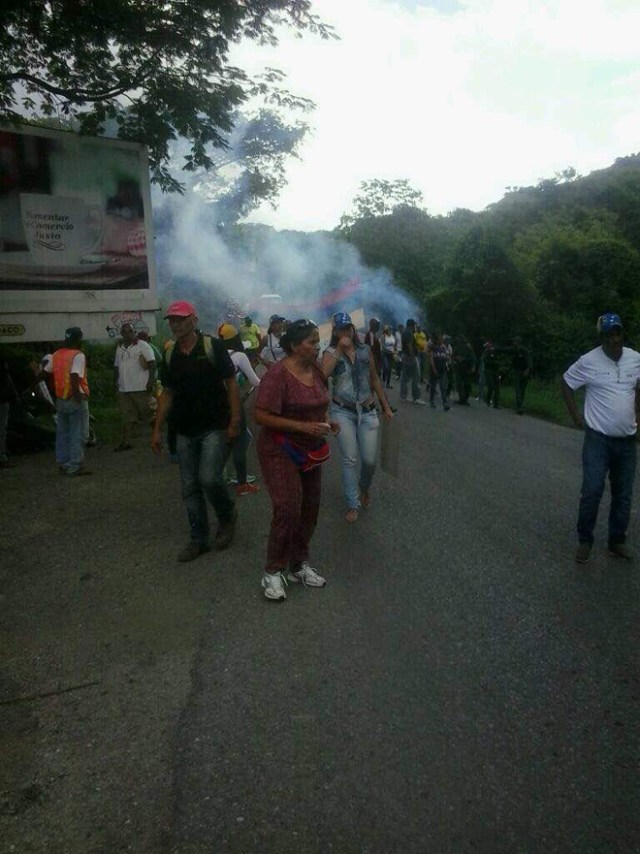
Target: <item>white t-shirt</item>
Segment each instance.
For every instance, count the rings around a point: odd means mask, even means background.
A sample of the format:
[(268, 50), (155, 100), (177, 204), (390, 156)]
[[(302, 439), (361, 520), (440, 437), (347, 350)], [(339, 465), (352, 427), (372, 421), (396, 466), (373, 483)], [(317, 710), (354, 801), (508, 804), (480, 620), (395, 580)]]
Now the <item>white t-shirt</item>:
[(396, 352), (401, 354), (402, 350), (402, 334), (399, 330), (395, 332)]
[(155, 355), (150, 345), (146, 341), (139, 340), (127, 347), (120, 343), (116, 350), (114, 364), (118, 371), (118, 391), (123, 392), (137, 392), (146, 390), (149, 379), (149, 369), (144, 367), (140, 360), (141, 355), (148, 362), (155, 361)]
[(255, 388), (259, 387), (260, 379), (254, 371), (252, 367), (249, 359), (245, 352), (234, 351), (229, 354), (236, 369), (236, 373), (240, 372), (245, 375), (250, 384)]
[(396, 345), (396, 340), (395, 335), (391, 334), (392, 335), (383, 335), (383, 350), (388, 353), (393, 353), (395, 349)]
[(611, 437), (619, 437), (632, 436), (636, 433), (635, 400), (636, 389), (640, 380), (640, 353), (630, 348), (624, 347), (621, 357), (617, 362), (607, 356), (601, 345), (579, 358), (565, 373), (563, 378), (572, 391), (585, 386), (584, 421), (590, 428)]
[(272, 365), (284, 358), (286, 354), (280, 345), (279, 339), (275, 334), (271, 333), (267, 336), (266, 346), (262, 350), (260, 354), (260, 358), (265, 364)]
[[(82, 378), (86, 377), (86, 358), (84, 353), (78, 352), (74, 357), (71, 364), (70, 374), (75, 374)], [(41, 363), (43, 369), (46, 373), (53, 374), (53, 354), (47, 354), (43, 359)], [(84, 396), (84, 391), (80, 388), (80, 394)]]

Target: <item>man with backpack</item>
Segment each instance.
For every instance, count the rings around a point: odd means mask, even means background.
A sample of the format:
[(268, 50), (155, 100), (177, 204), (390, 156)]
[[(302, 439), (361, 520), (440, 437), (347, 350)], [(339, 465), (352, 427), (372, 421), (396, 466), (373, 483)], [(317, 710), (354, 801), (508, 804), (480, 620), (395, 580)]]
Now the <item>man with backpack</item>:
[(162, 429), (169, 412), (177, 434), (177, 453), (182, 485), (182, 494), (189, 520), (191, 532), (190, 544), (178, 555), (179, 562), (191, 561), (210, 550), (209, 525), (206, 500), (212, 505), (219, 523), (213, 544), (218, 551), (229, 546), (234, 537), (237, 512), (224, 480), (223, 471), (232, 439), (238, 435), (240, 427), (240, 403), (234, 365), (223, 342), (199, 331), (197, 327), (198, 318), (195, 307), (187, 301), (177, 300), (169, 306), (166, 314), (175, 342), (165, 349), (162, 373), (163, 394), (160, 400), (151, 445), (154, 453), (161, 453)]

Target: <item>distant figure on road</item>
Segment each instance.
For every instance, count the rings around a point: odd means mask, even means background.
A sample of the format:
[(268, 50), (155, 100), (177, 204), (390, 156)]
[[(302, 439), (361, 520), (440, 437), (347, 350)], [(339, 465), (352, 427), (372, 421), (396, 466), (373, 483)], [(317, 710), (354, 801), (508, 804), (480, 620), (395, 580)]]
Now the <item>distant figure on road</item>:
[(0, 468), (9, 468), (15, 465), (7, 456), (7, 431), (9, 419), (10, 404), (19, 402), (19, 397), (11, 376), (8, 363), (2, 352), (0, 352)]
[(266, 335), (261, 342), (262, 346), (260, 353), (260, 360), (268, 369), (284, 358), (286, 354), (280, 343), (281, 336), (284, 331), (285, 317), (275, 314), (270, 317), (268, 330)]
[(214, 540), (214, 547), (219, 550), (229, 547), (235, 532), (237, 512), (224, 480), (223, 471), (232, 441), (238, 436), (241, 421), (239, 397), (233, 362), (223, 342), (198, 332), (196, 308), (190, 303), (181, 299), (169, 305), (166, 315), (176, 344), (165, 349), (162, 383), (164, 390), (160, 399), (151, 445), (153, 452), (160, 454), (162, 447), (162, 428), (169, 414), (177, 436), (177, 453), (182, 485), (182, 495), (187, 511), (191, 533), (191, 542), (178, 556), (179, 562), (191, 561), (210, 550), (207, 499), (215, 511), (219, 524)]
[(433, 410), (437, 407), (435, 401), (437, 389), (440, 388), (441, 398), (444, 411), (449, 411), (449, 407), (447, 390), (449, 353), (442, 333), (438, 331), (434, 333), (429, 345), (430, 371), (430, 385), (429, 389), (430, 397), (430, 405)]
[(395, 374), (397, 380), (400, 380), (402, 371), (402, 361), (401, 357), (402, 353), (402, 341), (405, 329), (404, 324), (399, 324), (394, 334), (396, 343), (395, 351), (396, 357), (396, 367)]
[(383, 368), (382, 357), (382, 346), (379, 335), (381, 325), (379, 320), (374, 317), (369, 320), (369, 329), (366, 334), (364, 343), (370, 347), (373, 358), (373, 365), (379, 378), (381, 377)]
[(427, 348), (428, 342), (428, 337), (426, 333), (419, 324), (415, 326), (414, 338), (416, 346), (416, 356), (418, 361), (419, 377), (420, 384), (425, 384), (426, 372), (428, 360)]
[(407, 400), (408, 389), (409, 383), (411, 386), (411, 391), (413, 402), (419, 405), (425, 405), (425, 402), (421, 400), (421, 393), (418, 380), (418, 371), (417, 348), (416, 341), (414, 336), (416, 327), (415, 320), (411, 318), (407, 320), (405, 330), (402, 336), (402, 345), (401, 362), (402, 366), (401, 375), (400, 398), (403, 402)]
[(524, 399), (526, 388), (531, 374), (532, 362), (530, 351), (522, 344), (522, 340), (519, 336), (515, 336), (512, 340), (512, 347), (510, 351), (511, 369), (513, 380), (515, 393), (516, 411), (519, 416), (523, 414)]
[(326, 440), (327, 434), (339, 432), (339, 425), (327, 422), (329, 398), (326, 380), (317, 363), (319, 351), (319, 332), (313, 321), (300, 319), (291, 323), (280, 341), (287, 355), (265, 374), (258, 389), (255, 412), (255, 420), (262, 428), (256, 445), (264, 481), (272, 503), (272, 516), (265, 570), (261, 581), (266, 599), (277, 601), (286, 599), (285, 585), (287, 581), (311, 587), (323, 587), (327, 582), (309, 562), (309, 545), (317, 523), (321, 494), (321, 463), (329, 457), (330, 452)]
[(382, 338), (382, 355), (383, 363), (382, 380), (385, 388), (392, 388), (391, 383), (391, 376), (394, 365), (396, 352), (396, 342), (395, 337), (389, 325), (385, 325), (383, 329)]
[(492, 406), (496, 409), (499, 409), (501, 377), (500, 372), (501, 368), (499, 351), (491, 341), (487, 341), (484, 346), (482, 357), (481, 357), (486, 386), (486, 402), (487, 406)]
[(154, 351), (149, 343), (138, 339), (135, 327), (131, 322), (124, 322), (121, 327), (121, 340), (116, 349), (114, 364), (114, 371), (118, 402), (122, 420), (122, 439), (114, 451), (126, 451), (132, 448), (131, 440), (135, 424), (148, 424), (151, 414), (151, 407), (150, 403), (155, 384), (157, 365)]
[(368, 346), (360, 342), (350, 316), (345, 312), (337, 312), (333, 317), (334, 325), (330, 345), (324, 352), (322, 359), (322, 370), (325, 377), (332, 380), (332, 400), (329, 411), (331, 421), (340, 425), (338, 444), (340, 449), (343, 490), (347, 506), (345, 520), (351, 524), (357, 521), (361, 506), (368, 507), (370, 500), (369, 493), (376, 467), (377, 445), (379, 422), (375, 404), (374, 393), (378, 396), (385, 417), (393, 418)]
[(259, 356), (260, 343), (262, 336), (259, 326), (254, 322), (251, 316), (246, 316), (242, 322), (240, 329), (240, 335), (246, 354), (250, 361), (252, 368), (258, 364)]
[(247, 424), (244, 404), (250, 393), (260, 385), (260, 379), (254, 371), (243, 345), (241, 337), (236, 327), (228, 323), (224, 323), (219, 326), (218, 334), (229, 352), (236, 371), (236, 379), (238, 383), (240, 399), (240, 414), (241, 418), (239, 433), (232, 443), (232, 457), (236, 473), (236, 495), (243, 496), (257, 493), (260, 488), (250, 481), (247, 472), (247, 452), (252, 436)]
[[(583, 473), (577, 528), (579, 543), (575, 558), (578, 563), (586, 563), (590, 557), (599, 506), (608, 473), (611, 487), (611, 499), (608, 530), (608, 550), (613, 556), (626, 560), (632, 560), (632, 554), (624, 544), (629, 523), (636, 462), (636, 437), (639, 403), (640, 353), (623, 346), (623, 325), (618, 314), (606, 313), (598, 319), (597, 327), (602, 345), (581, 356), (564, 374), (561, 385), (563, 397), (574, 423), (585, 431), (582, 455)], [(585, 387), (584, 418), (578, 410), (573, 391)]]
[(69, 476), (78, 476), (92, 474), (83, 466), (84, 458), (84, 446), (83, 439), (85, 422), (88, 417), (88, 406), (89, 388), (87, 380), (86, 357), (81, 350), (83, 334), (79, 326), (66, 329), (64, 345), (52, 354), (45, 356), (42, 365), (43, 373), (53, 375), (56, 403), (56, 458), (60, 473)]
[(476, 368), (476, 357), (472, 346), (465, 336), (461, 334), (456, 341), (456, 347), (454, 355), (454, 361), (456, 373), (456, 386), (458, 394), (458, 404), (469, 406), (469, 399), (471, 392), (471, 387)]

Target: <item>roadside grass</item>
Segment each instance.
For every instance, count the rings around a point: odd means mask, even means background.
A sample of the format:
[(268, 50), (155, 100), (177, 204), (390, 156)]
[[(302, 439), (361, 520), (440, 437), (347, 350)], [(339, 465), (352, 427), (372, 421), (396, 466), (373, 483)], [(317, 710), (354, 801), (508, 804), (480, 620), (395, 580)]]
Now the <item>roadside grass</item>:
[[(527, 386), (524, 403), (524, 413), (564, 426), (572, 427), (573, 423), (569, 415), (560, 391), (560, 377), (555, 380), (548, 380), (532, 379)], [(500, 404), (505, 408), (515, 409), (515, 394), (513, 386), (503, 385), (500, 391)], [(582, 400), (579, 392), (576, 397), (581, 406)]]

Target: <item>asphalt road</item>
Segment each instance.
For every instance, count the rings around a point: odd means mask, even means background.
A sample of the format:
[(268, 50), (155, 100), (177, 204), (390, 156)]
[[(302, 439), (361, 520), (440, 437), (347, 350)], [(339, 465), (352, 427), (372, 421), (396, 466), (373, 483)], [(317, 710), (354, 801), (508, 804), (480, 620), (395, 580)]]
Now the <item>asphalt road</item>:
[[(224, 555), (205, 556), (187, 567), (174, 562), (187, 534), (175, 468), (140, 447), (126, 456), (105, 448), (91, 453), (95, 476), (65, 482), (46, 454), (22, 459), (18, 468), (0, 472), (3, 677), (0, 687), (3, 766), (0, 801), (0, 850), (22, 852), (279, 852), (528, 852), (578, 852), (584, 854), (640, 851), (638, 723), (639, 565), (623, 564), (606, 554), (606, 511), (601, 514), (593, 562), (582, 568), (573, 563), (581, 435), (577, 432), (476, 404), (447, 413), (401, 403), (402, 445), (400, 479), (378, 473), (370, 507), (353, 527), (344, 524), (337, 455), (328, 465), (312, 561), (329, 580), (323, 591), (289, 587), (286, 603), (267, 603), (258, 584), (270, 517), (266, 492), (241, 499), (237, 543)], [(637, 501), (632, 516), (631, 544), (638, 536)]]

